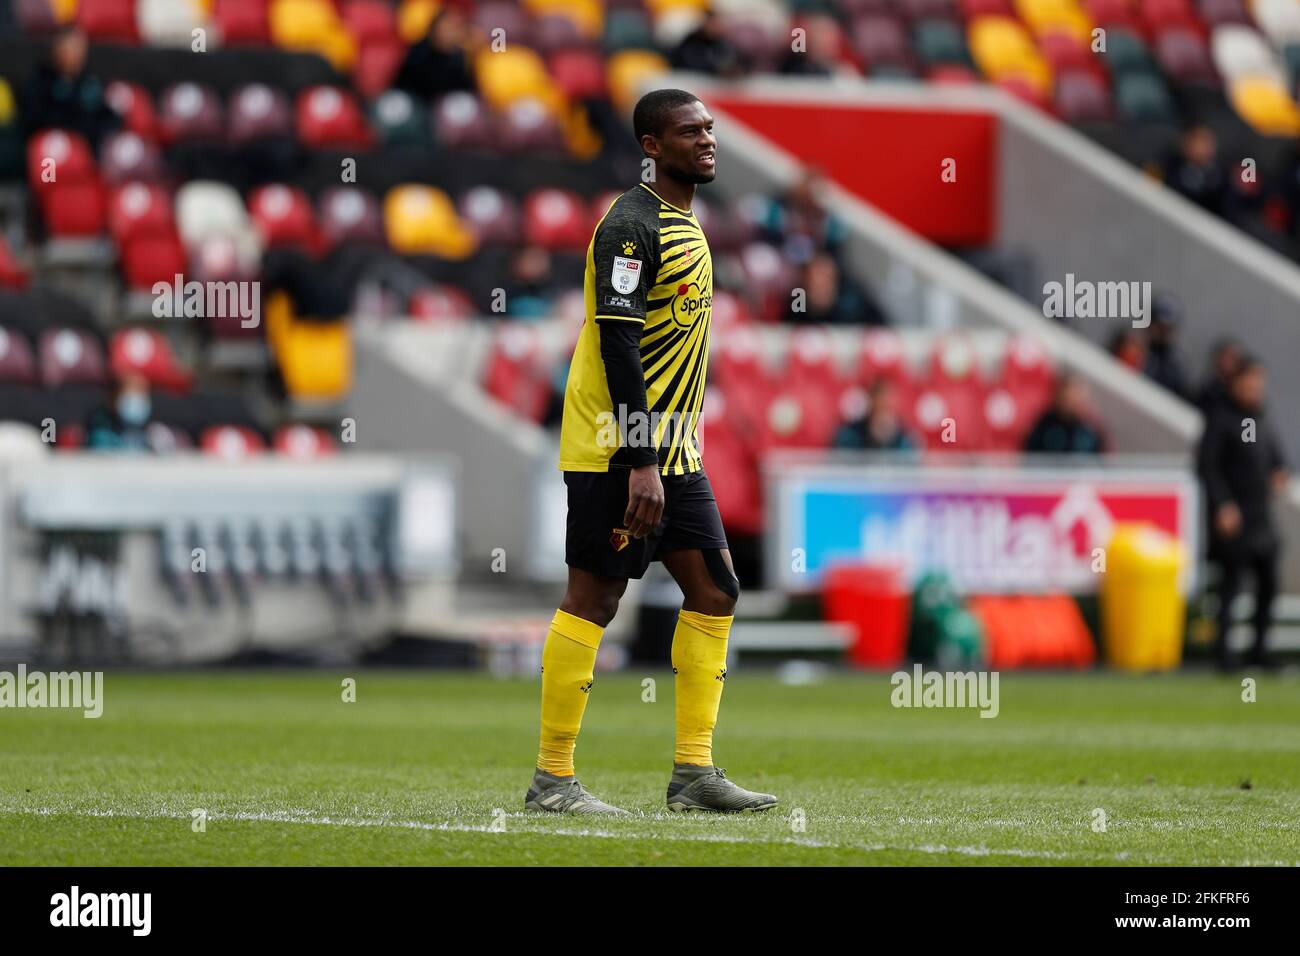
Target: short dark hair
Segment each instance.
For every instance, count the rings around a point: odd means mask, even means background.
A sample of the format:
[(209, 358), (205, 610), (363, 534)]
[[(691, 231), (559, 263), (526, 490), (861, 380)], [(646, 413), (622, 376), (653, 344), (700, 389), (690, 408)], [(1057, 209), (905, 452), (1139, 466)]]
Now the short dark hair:
[(688, 91), (677, 89), (659, 89), (641, 96), (634, 109), (633, 116), (634, 133), (639, 144), (645, 135), (660, 136), (663, 132), (671, 112), (681, 106), (698, 101), (698, 97)]
[(1245, 354), (1241, 359), (1239, 364), (1232, 378), (1234, 383), (1248, 374), (1258, 371), (1266, 371), (1266, 368), (1261, 358), (1255, 355)]

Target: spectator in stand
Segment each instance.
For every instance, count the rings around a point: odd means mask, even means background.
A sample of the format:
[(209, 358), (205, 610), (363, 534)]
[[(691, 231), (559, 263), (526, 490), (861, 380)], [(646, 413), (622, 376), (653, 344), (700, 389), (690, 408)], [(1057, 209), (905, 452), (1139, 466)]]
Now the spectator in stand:
[(790, 321), (799, 324), (852, 324), (884, 325), (884, 317), (879, 308), (854, 281), (843, 275), (835, 259), (827, 253), (819, 253), (806, 263), (801, 273), (799, 286), (805, 292), (804, 311), (791, 311)]
[(1145, 357), (1145, 373), (1152, 379), (1181, 398), (1188, 399), (1190, 391), (1187, 378), (1176, 345), (1177, 330), (1181, 321), (1181, 309), (1175, 300), (1167, 296), (1157, 296), (1153, 304)]
[(111, 403), (92, 412), (86, 423), (86, 447), (90, 450), (107, 451), (146, 452), (150, 450), (147, 432), (152, 413), (152, 405), (149, 382), (145, 377), (137, 373), (125, 375), (114, 390)]
[(1204, 489), (1210, 528), (1209, 558), (1221, 567), (1216, 661), (1221, 669), (1229, 669), (1233, 663), (1227, 641), (1232, 619), (1232, 605), (1239, 591), (1243, 572), (1250, 571), (1255, 579), (1254, 646), (1246, 662), (1259, 666), (1270, 666), (1266, 646), (1277, 582), (1277, 570), (1281, 545), (1271, 499), (1285, 488), (1287, 467), (1280, 444), (1264, 409), (1266, 377), (1263, 365), (1255, 359), (1243, 358), (1231, 382), (1228, 401), (1217, 405), (1209, 417), (1197, 453), (1198, 473)]
[(1211, 128), (1201, 123), (1194, 123), (1185, 128), (1179, 140), (1177, 153), (1165, 167), (1165, 184), (1191, 201), (1217, 215), (1224, 214), (1228, 183), (1224, 165), (1219, 156), (1217, 136)]
[(817, 13), (806, 16), (796, 25), (804, 29), (802, 48), (792, 49), (782, 60), (779, 69), (782, 74), (816, 76), (831, 76), (844, 69), (840, 57), (840, 51), (842, 35), (838, 23), (831, 15)]
[(1211, 370), (1207, 379), (1197, 394), (1196, 403), (1202, 413), (1208, 417), (1217, 407), (1230, 401), (1230, 385), (1241, 365), (1243, 358), (1242, 348), (1238, 342), (1232, 339), (1220, 339), (1212, 349)]
[(697, 28), (686, 36), (671, 54), (671, 64), (676, 69), (693, 71), (730, 78), (742, 77), (750, 68), (741, 51), (727, 39), (725, 25), (714, 9), (710, 8)]
[(1108, 450), (1108, 441), (1102, 429), (1090, 419), (1090, 391), (1086, 381), (1076, 373), (1066, 372), (1059, 376), (1055, 385), (1052, 403), (1036, 422), (1026, 437), (1024, 451), (1034, 453), (1075, 454), (1098, 454)]
[(467, 52), (469, 34), (467, 21), (459, 9), (449, 6), (440, 11), (431, 22), (426, 37), (411, 45), (392, 85), (430, 103), (446, 93), (465, 90), (474, 91), (475, 85)]
[(506, 288), (506, 313), (512, 317), (527, 318), (541, 318), (550, 312), (552, 300), (559, 291), (554, 280), (551, 255), (540, 246), (525, 246), (515, 255), (511, 263), (508, 284)]
[(88, 42), (85, 34), (76, 28), (68, 28), (59, 32), (54, 38), (47, 57), (35, 69), (24, 85), (22, 108), (28, 135), (40, 129), (57, 128), (78, 132), (97, 150), (101, 139), (118, 125), (118, 118), (106, 102), (102, 79), (86, 70)]
[(919, 447), (917, 440), (904, 426), (899, 411), (899, 402), (895, 383), (880, 377), (873, 385), (870, 392), (870, 404), (866, 415), (841, 426), (833, 439), (833, 447), (839, 449), (862, 450), (913, 450)]
[(785, 193), (769, 199), (759, 224), (763, 238), (775, 245), (782, 247), (784, 256), (799, 265), (805, 264), (818, 250), (838, 254), (847, 235), (845, 225), (828, 210), (824, 202), (825, 182), (818, 169), (809, 169), (794, 186)]
[(1136, 371), (1140, 371), (1145, 368), (1146, 358), (1146, 344), (1140, 335), (1134, 330), (1130, 328), (1125, 328), (1115, 333), (1110, 342), (1109, 350), (1114, 358), (1121, 363)]

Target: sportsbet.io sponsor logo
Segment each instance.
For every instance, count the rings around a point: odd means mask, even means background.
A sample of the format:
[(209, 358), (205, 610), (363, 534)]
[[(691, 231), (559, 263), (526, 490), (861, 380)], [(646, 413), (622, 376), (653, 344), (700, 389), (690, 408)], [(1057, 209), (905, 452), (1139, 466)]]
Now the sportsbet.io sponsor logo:
[(697, 282), (680, 284), (672, 301), (671, 311), (674, 322), (681, 327), (689, 327), (702, 317), (707, 321), (711, 316), (711, 294), (705, 294)]

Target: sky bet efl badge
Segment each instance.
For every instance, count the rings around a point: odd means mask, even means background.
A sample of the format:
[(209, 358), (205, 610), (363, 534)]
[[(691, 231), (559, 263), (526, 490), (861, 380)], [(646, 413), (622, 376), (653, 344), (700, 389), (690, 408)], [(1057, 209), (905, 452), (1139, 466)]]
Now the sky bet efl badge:
[(642, 267), (641, 260), (615, 256), (613, 262), (613, 267), (611, 279), (613, 287), (620, 293), (627, 294), (633, 291), (639, 283)]

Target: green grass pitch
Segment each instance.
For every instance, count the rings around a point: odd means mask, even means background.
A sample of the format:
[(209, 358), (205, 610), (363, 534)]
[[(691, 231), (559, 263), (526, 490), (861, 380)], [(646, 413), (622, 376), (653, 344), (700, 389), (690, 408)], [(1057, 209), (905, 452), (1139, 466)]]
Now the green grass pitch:
[[(91, 721), (72, 711), (0, 710), (0, 865), (631, 864), (767, 865), (905, 864), (1296, 864), (1300, 859), (1300, 683), (1293, 675), (1259, 679), (1256, 703), (1243, 703), (1239, 679), (1202, 675), (1002, 674), (1000, 716), (982, 720), (976, 711), (893, 709), (887, 674), (839, 675), (815, 685), (787, 686), (757, 669), (734, 669), (727, 685), (714, 751), (740, 784), (777, 793), (783, 803), (767, 814), (732, 817), (670, 815), (663, 806), (674, 733), (672, 679), (669, 673), (598, 675), (578, 747), (579, 776), (599, 796), (634, 811), (633, 819), (605, 820), (524, 813), (521, 800), (535, 759), (538, 683), (436, 672), (357, 672), (357, 702), (341, 701), (342, 672), (111, 673), (106, 676), (104, 717)], [(657, 702), (642, 701), (644, 675), (657, 679)], [(191, 811), (206, 811), (206, 829), (197, 833)]]

